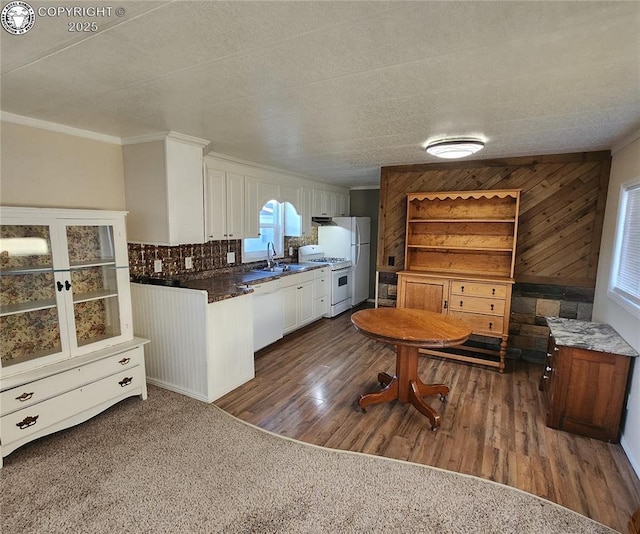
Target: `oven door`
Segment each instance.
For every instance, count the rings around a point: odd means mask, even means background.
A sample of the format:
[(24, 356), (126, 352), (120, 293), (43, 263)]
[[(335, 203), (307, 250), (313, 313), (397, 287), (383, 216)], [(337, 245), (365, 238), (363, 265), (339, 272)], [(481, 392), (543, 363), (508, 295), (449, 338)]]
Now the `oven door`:
[(350, 299), (351, 295), (352, 271), (351, 267), (334, 271), (331, 272), (332, 287), (331, 288), (331, 304), (332, 306), (344, 301)]

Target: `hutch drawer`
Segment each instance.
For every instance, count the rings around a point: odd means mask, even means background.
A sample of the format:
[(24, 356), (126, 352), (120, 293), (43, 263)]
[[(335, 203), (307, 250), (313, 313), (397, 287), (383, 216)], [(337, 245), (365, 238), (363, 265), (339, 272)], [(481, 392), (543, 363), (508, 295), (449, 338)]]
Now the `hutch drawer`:
[(454, 311), (475, 312), (487, 314), (504, 315), (505, 305), (505, 301), (504, 300), (474, 297), (451, 295), (450, 310)]
[(470, 325), (475, 333), (491, 336), (502, 333), (503, 329), (503, 316), (494, 316), (454, 311), (452, 310), (449, 314), (460, 319)]
[(455, 280), (451, 284), (451, 293), (457, 295), (498, 298), (503, 299), (507, 296), (507, 287), (503, 284), (492, 284)]

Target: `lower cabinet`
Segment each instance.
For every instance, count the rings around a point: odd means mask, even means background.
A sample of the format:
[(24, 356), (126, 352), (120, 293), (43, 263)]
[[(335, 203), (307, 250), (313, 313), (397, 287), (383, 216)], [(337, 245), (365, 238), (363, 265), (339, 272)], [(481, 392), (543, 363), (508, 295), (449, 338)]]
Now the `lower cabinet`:
[[(618, 354), (609, 350), (594, 350), (587, 348), (590, 343), (587, 333), (578, 337), (573, 337), (568, 343), (557, 341), (553, 334), (554, 325), (550, 324), (552, 332), (550, 336), (544, 372), (540, 382), (540, 389), (545, 393), (547, 408), (546, 425), (551, 428), (614, 443), (619, 442), (622, 419), (627, 396), (629, 375), (633, 352)], [(608, 339), (615, 339), (617, 333), (613, 332)], [(554, 320), (570, 324), (570, 320)], [(624, 345), (615, 342), (612, 347)], [(606, 338), (601, 335), (597, 342)]]
[(132, 283), (131, 287), (134, 324), (137, 333), (151, 339), (147, 353), (147, 376), (149, 383), (210, 403), (254, 377), (253, 322), (246, 319), (252, 317), (252, 295), (248, 294), (208, 304), (208, 296), (206, 291)]
[(66, 361), (41, 367), (28, 372), (3, 379), (0, 395), (0, 445), (3, 457), (30, 441), (75, 425), (85, 421), (125, 398), (138, 395), (143, 399), (147, 398), (144, 352), (143, 346), (149, 340), (134, 338), (133, 340)]
[(311, 322), (316, 318), (314, 315), (314, 301), (313, 297), (314, 279), (315, 275), (313, 270), (286, 276), (281, 278), (281, 291), (283, 302), (283, 333), (287, 334)]
[(313, 301), (313, 313), (314, 319), (318, 319), (329, 313), (330, 303), (330, 291), (331, 273), (328, 267), (314, 270)]
[(452, 359), (496, 367), (502, 373), (504, 369), (507, 345), (511, 295), (512, 279), (500, 279), (496, 277), (445, 277), (441, 275), (401, 270), (398, 274), (398, 307), (422, 309), (429, 311), (451, 315), (467, 323), (475, 335), (494, 338), (499, 345), (496, 349), (463, 345), (447, 352), (421, 348), (422, 352)]

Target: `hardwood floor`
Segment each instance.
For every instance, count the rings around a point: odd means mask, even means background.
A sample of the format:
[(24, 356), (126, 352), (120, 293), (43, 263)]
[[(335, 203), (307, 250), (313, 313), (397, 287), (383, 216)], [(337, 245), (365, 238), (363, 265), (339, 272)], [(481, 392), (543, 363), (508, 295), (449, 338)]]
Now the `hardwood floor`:
[(427, 382), (440, 382), (450, 385), (451, 392), (445, 404), (436, 397), (427, 400), (442, 416), (442, 425), (436, 432), (431, 431), (428, 420), (411, 406), (396, 402), (370, 406), (365, 414), (357, 406), (359, 395), (378, 389), (377, 372), (395, 373), (395, 355), (393, 347), (367, 338), (357, 332), (350, 323), (350, 312), (333, 319), (323, 319), (256, 354), (256, 378), (218, 400), (216, 404), (233, 415), (268, 430), (313, 444), (406, 460), (490, 479), (540, 496), (583, 514), (622, 532), (627, 532), (628, 517), (640, 506), (640, 483), (620, 445), (606, 443), (547, 428), (544, 423), (543, 398), (537, 387), (541, 366), (519, 361), (508, 361), (506, 373), (500, 374), (494, 370), (439, 359), (421, 358), (420, 375)]

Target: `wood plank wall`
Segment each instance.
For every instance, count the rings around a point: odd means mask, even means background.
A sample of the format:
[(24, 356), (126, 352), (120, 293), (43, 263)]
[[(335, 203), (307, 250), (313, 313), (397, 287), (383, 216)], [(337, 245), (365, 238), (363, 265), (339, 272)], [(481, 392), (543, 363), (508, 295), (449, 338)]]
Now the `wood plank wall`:
[(404, 255), (406, 208), (406, 194), (410, 192), (497, 189), (522, 189), (516, 257), (515, 282), (583, 287), (595, 287), (596, 274), (611, 160), (610, 151), (595, 152), (512, 158), (505, 159), (383, 167), (381, 171), (380, 206), (378, 241), (377, 270), (383, 272), (395, 272), (404, 268)]

